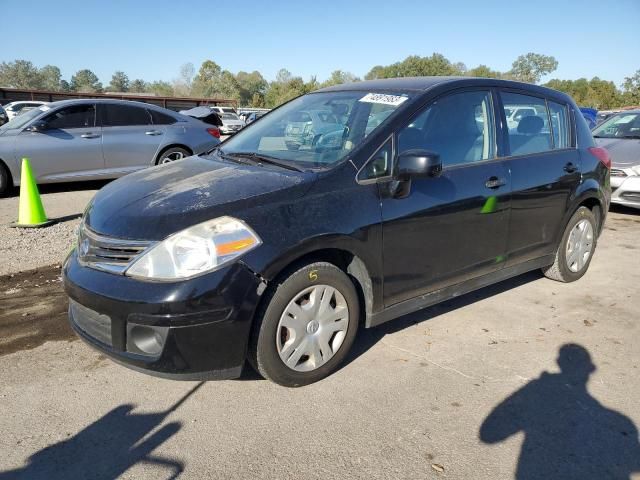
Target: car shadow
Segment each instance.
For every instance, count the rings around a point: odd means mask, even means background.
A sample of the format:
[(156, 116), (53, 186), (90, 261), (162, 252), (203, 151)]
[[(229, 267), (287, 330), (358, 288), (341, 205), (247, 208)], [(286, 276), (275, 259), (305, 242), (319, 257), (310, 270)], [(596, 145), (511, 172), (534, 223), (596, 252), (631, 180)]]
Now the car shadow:
[(524, 285), (541, 278), (543, 273), (536, 270), (483, 288), (403, 316), (373, 328), (366, 329), (361, 327), (353, 346), (343, 365), (343, 368), (365, 353), (377, 343), (386, 335), (392, 334), (411, 326), (430, 320), (439, 316), (456, 310), (485, 299)]
[(99, 480), (109, 480), (120, 478), (128, 469), (137, 464), (147, 464), (162, 468), (166, 472), (166, 476), (157, 478), (175, 479), (184, 471), (184, 463), (176, 459), (154, 455), (153, 451), (177, 433), (183, 425), (179, 422), (170, 422), (161, 426), (162, 422), (202, 386), (205, 382), (200, 382), (169, 408), (165, 411), (153, 413), (134, 413), (134, 404), (124, 404), (115, 408), (72, 437), (42, 449), (31, 456), (24, 467), (9, 471), (0, 472), (0, 480), (61, 480), (89, 478)]
[(609, 210), (611, 212), (623, 214), (628, 215), (640, 216), (640, 208), (634, 208), (621, 205), (613, 204), (611, 204)]
[(497, 444), (522, 431), (524, 436), (515, 476), (516, 480), (550, 479), (579, 480), (621, 479), (628, 480), (633, 473), (640, 472), (640, 445), (637, 428), (631, 420), (618, 412), (605, 407), (588, 392), (587, 385), (589, 378), (596, 368), (588, 351), (579, 344), (565, 344), (560, 348), (557, 360), (560, 373), (543, 373), (507, 398), (493, 409), (481, 425), (479, 435), (481, 441), (488, 444)]

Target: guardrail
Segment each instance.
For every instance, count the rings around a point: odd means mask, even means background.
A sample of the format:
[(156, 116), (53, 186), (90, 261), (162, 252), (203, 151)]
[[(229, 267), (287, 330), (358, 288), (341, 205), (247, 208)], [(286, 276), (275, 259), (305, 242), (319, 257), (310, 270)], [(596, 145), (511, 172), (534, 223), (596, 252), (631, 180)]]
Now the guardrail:
[(151, 94), (127, 93), (118, 92), (110, 93), (90, 93), (68, 92), (49, 91), (6, 88), (0, 88), (0, 103), (4, 104), (15, 101), (36, 100), (50, 102), (69, 99), (80, 98), (103, 98), (120, 99), (144, 102), (156, 105), (176, 111), (192, 108), (203, 105), (214, 105), (238, 107), (238, 102), (232, 99), (210, 98), (172, 97), (156, 96)]

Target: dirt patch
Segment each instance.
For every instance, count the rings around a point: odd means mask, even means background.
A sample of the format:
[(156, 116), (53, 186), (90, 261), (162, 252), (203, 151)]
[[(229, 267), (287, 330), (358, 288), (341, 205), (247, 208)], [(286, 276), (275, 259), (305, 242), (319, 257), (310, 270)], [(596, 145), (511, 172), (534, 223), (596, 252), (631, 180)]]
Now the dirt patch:
[(48, 341), (73, 340), (77, 338), (68, 324), (67, 317), (68, 300), (62, 285), (60, 266), (59, 264), (10, 275), (0, 276), (0, 357), (17, 351), (32, 349)]

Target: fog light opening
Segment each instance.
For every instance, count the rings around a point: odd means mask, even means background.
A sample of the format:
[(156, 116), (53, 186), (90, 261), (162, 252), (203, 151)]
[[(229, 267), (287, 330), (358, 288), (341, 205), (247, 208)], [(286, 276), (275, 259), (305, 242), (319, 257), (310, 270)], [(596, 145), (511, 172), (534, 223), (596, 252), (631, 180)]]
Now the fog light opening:
[(157, 355), (161, 353), (163, 347), (164, 339), (160, 333), (151, 327), (135, 325), (137, 326), (132, 327), (129, 333), (131, 343), (142, 352), (151, 355)]

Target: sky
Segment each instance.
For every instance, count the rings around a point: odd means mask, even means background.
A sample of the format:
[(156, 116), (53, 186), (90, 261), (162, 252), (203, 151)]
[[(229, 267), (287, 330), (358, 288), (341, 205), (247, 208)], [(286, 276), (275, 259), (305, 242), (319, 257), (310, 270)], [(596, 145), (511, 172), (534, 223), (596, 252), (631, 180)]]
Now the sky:
[(596, 76), (620, 84), (640, 68), (640, 0), (451, 0), (443, 1), (317, 0), (262, 0), (205, 1), (201, 0), (0, 0), (3, 39), (0, 49), (0, 61), (29, 60), (39, 67), (49, 64), (59, 66), (66, 80), (79, 69), (90, 68), (106, 86), (115, 70), (122, 70), (132, 79), (171, 81), (178, 77), (181, 65), (191, 61), (197, 70), (204, 60), (210, 59), (231, 72), (259, 70), (268, 81), (274, 79), (278, 69), (285, 68), (307, 80), (315, 74), (320, 82), (338, 68), (363, 77), (373, 66), (394, 63), (412, 55), (428, 56), (437, 51), (453, 62), (462, 62), (471, 68), (483, 63), (494, 70), (507, 71), (518, 55), (533, 52), (555, 56), (560, 66), (549, 78), (573, 79)]

